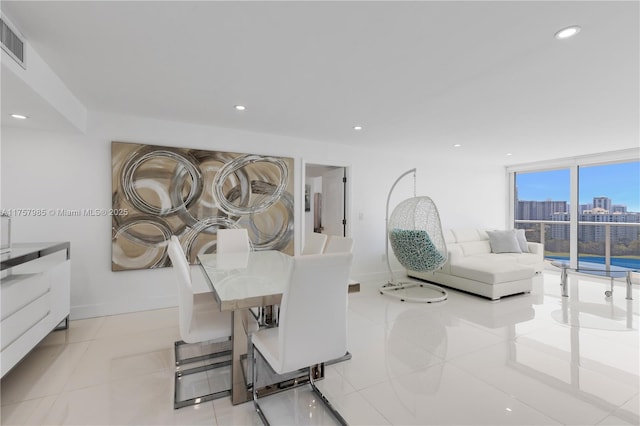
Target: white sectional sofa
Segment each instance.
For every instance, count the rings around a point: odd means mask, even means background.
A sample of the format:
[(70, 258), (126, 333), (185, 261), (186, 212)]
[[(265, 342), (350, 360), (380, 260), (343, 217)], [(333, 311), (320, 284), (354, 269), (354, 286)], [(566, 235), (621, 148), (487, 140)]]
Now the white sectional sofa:
[[(494, 232), (490, 242), (489, 230), (470, 228), (444, 230), (444, 236), (448, 253), (448, 260), (439, 270), (428, 272), (407, 271), (409, 276), (417, 278), (483, 296), (493, 300), (506, 296), (521, 293), (531, 292), (535, 275), (541, 272), (544, 266), (543, 257), (543, 244), (526, 242), (523, 231), (502, 231)], [(516, 235), (520, 234), (519, 248), (505, 248), (500, 239), (512, 232)]]

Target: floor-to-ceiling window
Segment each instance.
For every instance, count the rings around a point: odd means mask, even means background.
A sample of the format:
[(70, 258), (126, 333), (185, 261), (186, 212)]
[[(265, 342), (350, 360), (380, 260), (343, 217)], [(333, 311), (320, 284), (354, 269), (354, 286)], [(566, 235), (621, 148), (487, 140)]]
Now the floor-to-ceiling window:
[(566, 168), (561, 169), (515, 173), (515, 195), (514, 216), (516, 229), (524, 229), (528, 241), (537, 242), (544, 242), (546, 257), (569, 257), (569, 226), (570, 170)]
[(528, 241), (545, 242), (545, 257), (552, 258), (570, 259), (574, 262), (590, 262), (630, 267), (636, 269), (640, 268), (640, 162), (636, 156), (604, 162), (596, 157), (568, 160), (565, 167), (561, 161), (554, 162), (554, 168), (533, 165), (509, 168), (512, 179), (513, 202), (511, 215), (515, 228), (525, 229)]
[(633, 161), (601, 165), (578, 166), (578, 191), (579, 197), (578, 220), (578, 253), (580, 261), (630, 267), (636, 269), (640, 268), (640, 161)]

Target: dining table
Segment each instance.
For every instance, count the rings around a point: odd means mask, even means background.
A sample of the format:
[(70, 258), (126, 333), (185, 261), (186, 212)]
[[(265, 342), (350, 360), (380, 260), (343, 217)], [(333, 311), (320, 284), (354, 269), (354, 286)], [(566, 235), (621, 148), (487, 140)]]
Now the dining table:
[[(252, 356), (246, 353), (251, 352), (249, 334), (258, 327), (256, 320), (250, 313), (249, 308), (269, 307), (279, 305), (288, 282), (293, 262), (293, 257), (282, 252), (273, 250), (239, 253), (199, 254), (198, 258), (201, 268), (221, 311), (230, 311), (232, 315), (232, 333), (231, 400), (234, 405), (249, 401), (252, 397), (250, 386), (254, 385), (248, 382), (247, 377), (251, 378)], [(246, 370), (242, 365), (246, 359)]]
[[(249, 335), (260, 326), (276, 326), (276, 315), (272, 317), (273, 307), (278, 306), (288, 285), (294, 262), (294, 257), (276, 250), (265, 250), (261, 251), (198, 254), (198, 262), (221, 311), (230, 311), (232, 315), (231, 403), (235, 405), (252, 400), (252, 384), (247, 378), (252, 378), (253, 358)], [(259, 388), (258, 393), (262, 396), (280, 391), (290, 386), (295, 386), (308, 382), (308, 372), (302, 371), (281, 378), (281, 382)], [(263, 317), (264, 324), (260, 324), (249, 309), (262, 308), (266, 313)], [(314, 366), (314, 377), (321, 380), (324, 376), (324, 365)], [(347, 293), (360, 292), (360, 284), (349, 281)], [(348, 351), (344, 356), (324, 363), (328, 365), (350, 359), (351, 355)]]

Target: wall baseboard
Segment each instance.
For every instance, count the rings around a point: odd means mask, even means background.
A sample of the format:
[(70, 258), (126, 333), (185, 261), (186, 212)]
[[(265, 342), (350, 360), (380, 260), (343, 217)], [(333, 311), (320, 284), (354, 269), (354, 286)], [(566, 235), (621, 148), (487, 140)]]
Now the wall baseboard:
[[(386, 284), (390, 278), (388, 271), (382, 271), (384, 272), (360, 273), (350, 275), (351, 279), (357, 282), (376, 283), (380, 285)], [(405, 268), (398, 270), (393, 270), (394, 277), (398, 278), (407, 276)]]
[[(167, 295), (160, 297), (156, 297), (139, 301), (133, 304), (131, 300), (122, 301), (114, 303), (71, 306), (70, 315), (70, 320), (75, 320), (107, 316), (151, 310), (168, 308), (177, 306), (177, 296), (173, 295)], [(364, 283), (374, 285), (384, 285), (389, 279), (389, 275), (387, 271), (379, 272), (352, 275), (350, 278), (359, 283)], [(194, 273), (194, 286), (199, 291), (208, 291), (208, 287), (203, 283), (199, 283), (201, 277)], [(407, 275), (405, 270), (394, 271), (394, 276), (399, 277), (403, 277)]]
[(115, 315), (136, 312), (175, 307), (177, 306), (176, 296), (157, 297), (135, 303), (133, 308), (131, 301), (124, 301), (116, 303), (87, 305), (75, 306), (71, 306), (70, 315), (70, 320), (75, 320)]

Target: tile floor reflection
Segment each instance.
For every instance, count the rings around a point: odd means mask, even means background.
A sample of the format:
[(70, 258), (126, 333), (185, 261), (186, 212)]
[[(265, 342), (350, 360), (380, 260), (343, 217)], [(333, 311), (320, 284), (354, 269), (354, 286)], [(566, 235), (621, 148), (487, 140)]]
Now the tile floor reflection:
[[(640, 425), (639, 400), (639, 293), (636, 286), (633, 301), (626, 301), (623, 284), (618, 282), (613, 298), (603, 296), (609, 282), (587, 277), (570, 276), (570, 298), (560, 298), (559, 275), (551, 270), (538, 277), (532, 294), (511, 297), (495, 303), (450, 289), (448, 301), (434, 304), (407, 303), (378, 293), (379, 282), (362, 283), (360, 293), (349, 295), (349, 346), (353, 359), (327, 367), (325, 379), (317, 383), (351, 425)], [(177, 410), (173, 410), (173, 342), (179, 339), (176, 308), (73, 321), (68, 331), (53, 332), (1, 381), (1, 425), (152, 425), (175, 424), (260, 425), (251, 403), (232, 406), (229, 397)], [(261, 403), (273, 424), (292, 425), (336, 424), (331, 416), (306, 387), (264, 398)], [(192, 387), (204, 387), (217, 378), (210, 375), (205, 378), (193, 378)]]

